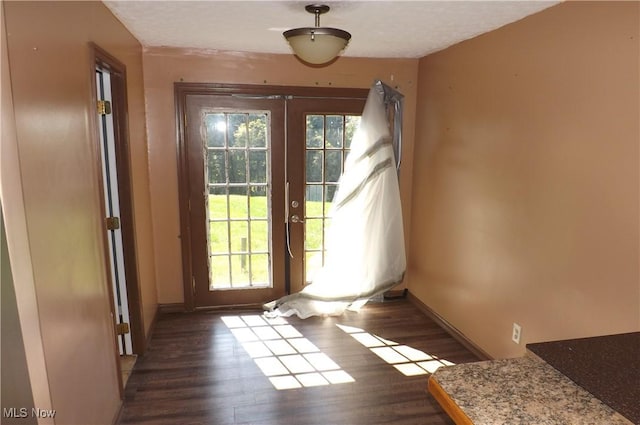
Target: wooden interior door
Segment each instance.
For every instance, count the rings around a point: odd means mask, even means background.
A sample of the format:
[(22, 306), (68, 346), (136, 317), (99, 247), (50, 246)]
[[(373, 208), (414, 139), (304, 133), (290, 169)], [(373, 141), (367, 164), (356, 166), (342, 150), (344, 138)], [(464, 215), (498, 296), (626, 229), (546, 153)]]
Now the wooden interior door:
[[(90, 43), (94, 65), (93, 70), (95, 100), (110, 100), (110, 107), (101, 111), (106, 115), (97, 115), (96, 128), (96, 142), (101, 153), (97, 166), (102, 170), (104, 181), (102, 194), (104, 201), (102, 205), (105, 218), (113, 216), (119, 218), (115, 222), (110, 220), (112, 230), (105, 228), (105, 242), (106, 260), (110, 265), (112, 249), (117, 250), (118, 275), (109, 268), (108, 280), (113, 281), (115, 286), (110, 287), (114, 300), (112, 313), (119, 325), (127, 322), (128, 326), (118, 326), (117, 331), (128, 336), (118, 338), (124, 353), (145, 354), (146, 343), (139, 288), (134, 216), (128, 122), (127, 103), (126, 66), (97, 45)], [(117, 198), (118, 211), (115, 215), (110, 201)], [(126, 308), (128, 319), (122, 314)], [(108, 99), (101, 95), (110, 94)], [(131, 333), (126, 335), (127, 327)], [(120, 295), (115, 291), (119, 287)], [(108, 87), (103, 85), (108, 81)]]

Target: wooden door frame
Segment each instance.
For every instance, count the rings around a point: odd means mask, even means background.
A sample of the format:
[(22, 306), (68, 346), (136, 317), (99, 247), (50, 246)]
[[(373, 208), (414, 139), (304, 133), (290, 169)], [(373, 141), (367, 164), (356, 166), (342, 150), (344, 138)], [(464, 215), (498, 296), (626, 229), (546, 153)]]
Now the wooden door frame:
[[(272, 166), (272, 164), (280, 164), (284, 159), (284, 142), (285, 130), (283, 126), (273, 124), (284, 122), (285, 100), (280, 98), (257, 98), (200, 95), (187, 97), (187, 115), (186, 138), (190, 183), (189, 192), (190, 208), (192, 268), (195, 285), (195, 308), (222, 307), (232, 305), (259, 306), (269, 301), (282, 297), (285, 293), (285, 225), (283, 220), (277, 219), (284, 216), (284, 167)], [(266, 219), (269, 237), (264, 241), (268, 247), (270, 267), (269, 285), (262, 285), (239, 288), (231, 287), (219, 290), (210, 291), (211, 276), (215, 274), (216, 268), (211, 264), (210, 253), (210, 227), (208, 211), (210, 188), (205, 180), (208, 171), (209, 146), (205, 147), (202, 124), (206, 113), (255, 113), (264, 114), (265, 122), (268, 126), (268, 144), (260, 152), (264, 152), (268, 160), (265, 171), (269, 173), (264, 198), (270, 207), (267, 217), (256, 217), (251, 208), (247, 209), (247, 215), (241, 218), (232, 214), (232, 209), (228, 209), (225, 219), (226, 225), (233, 226), (233, 222), (247, 224), (247, 236), (255, 235), (251, 229), (253, 223), (258, 223)], [(231, 261), (229, 270), (232, 281), (237, 277), (231, 264), (236, 257), (230, 249), (225, 257)], [(248, 258), (255, 266), (255, 261), (251, 242), (247, 247), (250, 252)], [(245, 188), (249, 189), (252, 185), (251, 179), (245, 181)], [(247, 202), (251, 202), (250, 192), (245, 192)], [(234, 151), (227, 151), (232, 146), (224, 146), (228, 156)], [(254, 149), (249, 144), (242, 149)], [(228, 243), (233, 239), (230, 232)], [(231, 198), (227, 198), (225, 202), (230, 202)], [(229, 196), (231, 188), (227, 187)]]
[(366, 98), (369, 89), (351, 88), (297, 87), (286, 86), (207, 83), (189, 83), (175, 82), (174, 86), (178, 171), (179, 204), (180, 218), (180, 233), (183, 273), (184, 305), (186, 311), (195, 311), (195, 286), (193, 268), (193, 259), (190, 215), (189, 204), (189, 191), (190, 185), (188, 152), (186, 140), (187, 129), (185, 125), (187, 108), (186, 101), (189, 95), (202, 95), (231, 96), (235, 95), (256, 96), (286, 96), (320, 98), (330, 97), (343, 98)]
[[(129, 312), (131, 338), (133, 354), (143, 355), (146, 348), (138, 272), (135, 238), (134, 206), (132, 190), (129, 134), (128, 121), (128, 111), (126, 77), (126, 66), (112, 55), (94, 43), (89, 43), (91, 54), (92, 104), (94, 109), (97, 101), (97, 88), (95, 82), (96, 67), (100, 67), (109, 71), (111, 76), (112, 104), (112, 110), (114, 126), (116, 166), (118, 178), (118, 193), (120, 201), (120, 220), (122, 235), (125, 274)], [(106, 224), (102, 227), (105, 246), (105, 253), (107, 264), (111, 261), (109, 256), (107, 240), (108, 239)], [(111, 296), (112, 314), (116, 315), (111, 282), (111, 271), (107, 269), (109, 285), (109, 292)], [(103, 184), (100, 188), (101, 196), (101, 208), (103, 217), (107, 217)], [(98, 147), (96, 159), (97, 169), (102, 170), (102, 161)], [(99, 128), (96, 124), (96, 145), (100, 144)], [(103, 180), (101, 173), (99, 182)]]

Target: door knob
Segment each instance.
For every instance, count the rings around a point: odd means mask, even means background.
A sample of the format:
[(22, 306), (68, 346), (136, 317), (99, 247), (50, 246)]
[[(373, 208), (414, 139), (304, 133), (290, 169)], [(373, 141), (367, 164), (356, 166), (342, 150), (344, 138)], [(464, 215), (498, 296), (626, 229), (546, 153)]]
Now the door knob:
[(290, 219), (291, 222), (294, 223), (303, 223), (303, 220), (297, 215), (292, 215)]

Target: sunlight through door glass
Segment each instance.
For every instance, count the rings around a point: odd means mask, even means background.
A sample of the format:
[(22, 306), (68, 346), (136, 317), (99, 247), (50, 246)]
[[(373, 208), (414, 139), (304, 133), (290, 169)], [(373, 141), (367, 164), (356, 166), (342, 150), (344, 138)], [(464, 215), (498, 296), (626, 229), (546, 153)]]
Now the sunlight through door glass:
[(283, 318), (268, 318), (257, 315), (244, 315), (242, 316), (222, 316), (223, 321), (261, 371), (270, 381), (275, 388), (279, 390), (355, 382), (353, 378), (328, 356), (321, 351)]
[(400, 372), (407, 376), (423, 375), (435, 372), (440, 366), (449, 366), (455, 364), (451, 362), (408, 346), (399, 344), (369, 333), (359, 328), (337, 324), (336, 326), (344, 331), (387, 363), (395, 367)]

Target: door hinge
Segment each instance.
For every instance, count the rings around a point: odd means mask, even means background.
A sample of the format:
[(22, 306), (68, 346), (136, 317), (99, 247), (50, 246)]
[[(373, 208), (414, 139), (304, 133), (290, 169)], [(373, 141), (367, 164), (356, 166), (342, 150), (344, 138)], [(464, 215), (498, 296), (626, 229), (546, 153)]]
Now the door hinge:
[(103, 100), (98, 100), (97, 103), (97, 111), (99, 115), (107, 115), (111, 114), (111, 104), (109, 101)]
[(130, 333), (130, 328), (128, 323), (120, 323), (116, 324), (116, 334), (118, 335), (122, 335)]
[(120, 221), (118, 217), (107, 217), (106, 220), (106, 225), (108, 230), (115, 230), (120, 228)]

